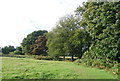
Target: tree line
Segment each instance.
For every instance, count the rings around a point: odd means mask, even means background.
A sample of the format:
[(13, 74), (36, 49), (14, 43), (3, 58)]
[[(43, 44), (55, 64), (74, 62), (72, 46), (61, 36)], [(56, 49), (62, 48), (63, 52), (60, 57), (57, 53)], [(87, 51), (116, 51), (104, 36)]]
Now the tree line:
[[(60, 18), (53, 29), (49, 32), (45, 30), (41, 30), (35, 31), (27, 35), (27, 37), (23, 39), (23, 40), (21, 44), (21, 54), (34, 55), (53, 56), (51, 57), (59, 58), (59, 56), (63, 56), (63, 57), (67, 56), (71, 56), (71, 59), (74, 60), (74, 57), (78, 57), (78, 59), (101, 59), (99, 60), (107, 59), (119, 62), (120, 63), (120, 18), (120, 1), (118, 2), (89, 2), (83, 3), (83, 6), (79, 6), (75, 11), (74, 14), (63, 16), (65, 17)], [(4, 50), (8, 47), (4, 47), (2, 50), (3, 54), (4, 52)]]
[(12, 53), (17, 54), (24, 55), (22, 52), (22, 48), (21, 47), (17, 47), (15, 48), (14, 46), (8, 45), (10, 46), (6, 46), (2, 48), (1, 47), (1, 52), (4, 54), (9, 54), (11, 53), (14, 54)]

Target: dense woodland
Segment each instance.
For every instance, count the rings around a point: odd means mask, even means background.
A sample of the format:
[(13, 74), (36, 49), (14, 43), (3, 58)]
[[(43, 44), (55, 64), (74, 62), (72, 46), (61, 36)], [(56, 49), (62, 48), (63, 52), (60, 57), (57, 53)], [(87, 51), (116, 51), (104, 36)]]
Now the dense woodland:
[[(15, 48), (12, 46), (7, 46), (1, 49), (4, 54), (8, 54), (9, 52), (13, 52), (16, 54), (29, 55), (33, 55), (50, 56), (54, 58), (59, 59), (60, 56), (67, 57), (65, 56), (70, 56), (72, 61), (74, 61), (74, 57), (76, 57), (79, 59), (75, 62), (79, 63), (83, 63), (87, 65), (92, 66), (103, 68), (110, 68), (115, 67), (119, 68), (118, 63), (120, 63), (120, 1), (118, 2), (89, 2), (83, 3), (83, 6), (79, 6), (75, 11), (74, 14), (67, 15), (59, 19), (55, 26), (51, 31), (41, 30), (35, 31), (31, 33), (25, 38), (23, 40), (20, 47)], [(120, 72), (115, 72), (118, 73)]]

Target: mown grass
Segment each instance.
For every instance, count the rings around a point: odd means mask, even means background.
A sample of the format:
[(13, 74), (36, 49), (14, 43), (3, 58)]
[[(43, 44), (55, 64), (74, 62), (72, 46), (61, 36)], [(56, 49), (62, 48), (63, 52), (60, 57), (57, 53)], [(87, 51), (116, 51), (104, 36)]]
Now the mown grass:
[(29, 58), (22, 58), (8, 57), (0, 57), (1, 58), (2, 58), (2, 79), (117, 79), (117, 76), (114, 75), (103, 70), (101, 70), (93, 68), (77, 65), (72, 62), (55, 61), (39, 60), (37, 60)]

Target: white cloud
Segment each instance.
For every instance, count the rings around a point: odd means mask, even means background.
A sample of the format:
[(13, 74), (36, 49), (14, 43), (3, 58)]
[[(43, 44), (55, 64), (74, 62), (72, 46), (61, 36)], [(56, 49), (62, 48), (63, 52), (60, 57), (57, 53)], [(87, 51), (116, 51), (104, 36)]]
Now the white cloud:
[(23, 38), (27, 36), (26, 35), (36, 30), (44, 29), (45, 30), (51, 30), (52, 28), (58, 20), (61, 17), (67, 14), (74, 12), (74, 10), (84, 1), (78, 0), (0, 0), (0, 47), (3, 46), (1, 47), (8, 45), (12, 45), (17, 46), (21, 43)]

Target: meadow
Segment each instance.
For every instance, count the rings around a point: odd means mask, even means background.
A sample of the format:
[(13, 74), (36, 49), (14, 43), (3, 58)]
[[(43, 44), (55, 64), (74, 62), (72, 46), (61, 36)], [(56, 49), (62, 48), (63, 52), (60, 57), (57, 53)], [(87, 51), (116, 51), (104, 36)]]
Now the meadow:
[(80, 65), (78, 65), (73, 62), (56, 61), (40, 60), (38, 60), (30, 58), (23, 58), (9, 57), (0, 57), (0, 59), (2, 58), (2, 79), (117, 79), (117, 76), (110, 73), (106, 71), (95, 68), (87, 67)]

